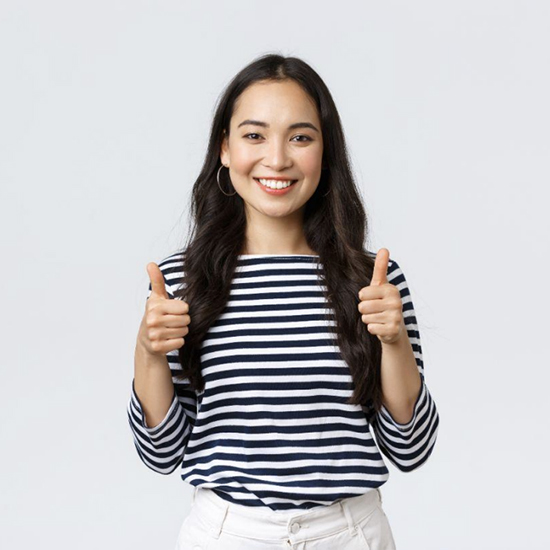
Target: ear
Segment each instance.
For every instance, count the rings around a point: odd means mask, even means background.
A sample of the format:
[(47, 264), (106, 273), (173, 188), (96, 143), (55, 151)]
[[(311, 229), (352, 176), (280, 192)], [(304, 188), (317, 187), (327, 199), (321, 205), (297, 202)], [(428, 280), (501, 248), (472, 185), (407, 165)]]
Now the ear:
[(222, 139), (220, 155), (221, 163), (227, 166), (230, 164), (230, 157), (228, 143), (228, 138), (225, 128), (223, 131), (224, 136)]

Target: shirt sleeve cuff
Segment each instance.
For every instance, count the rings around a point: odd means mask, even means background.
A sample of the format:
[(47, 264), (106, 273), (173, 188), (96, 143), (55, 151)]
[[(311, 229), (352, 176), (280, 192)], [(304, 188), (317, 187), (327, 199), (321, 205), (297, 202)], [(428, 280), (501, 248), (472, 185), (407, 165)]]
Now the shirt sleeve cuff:
[(380, 412), (383, 417), (389, 422), (397, 429), (402, 432), (406, 432), (410, 431), (415, 424), (416, 419), (422, 403), (425, 401), (426, 393), (426, 387), (424, 378), (421, 374), (421, 387), (414, 405), (412, 418), (406, 423), (401, 423), (396, 421), (389, 410), (382, 404)]
[(170, 407), (165, 416), (157, 426), (151, 427), (147, 425), (143, 408), (135, 389), (135, 377), (132, 382), (132, 391), (133, 397), (138, 406), (139, 417), (141, 425), (148, 434), (153, 437), (157, 437), (161, 436), (164, 430), (169, 426), (171, 421), (178, 413), (178, 399), (175, 387)]

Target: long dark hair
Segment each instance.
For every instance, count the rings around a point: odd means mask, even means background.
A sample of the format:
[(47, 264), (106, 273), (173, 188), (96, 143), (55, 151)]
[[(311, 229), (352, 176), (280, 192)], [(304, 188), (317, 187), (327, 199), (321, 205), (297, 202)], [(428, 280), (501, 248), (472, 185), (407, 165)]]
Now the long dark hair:
[[(178, 352), (183, 371), (177, 379), (189, 378), (190, 388), (203, 392), (205, 386), (200, 366), (200, 346), (209, 329), (224, 309), (229, 297), (232, 278), (245, 242), (246, 219), (244, 202), (238, 194), (227, 196), (220, 191), (217, 181), (224, 130), (228, 135), (235, 102), (242, 92), (256, 82), (294, 80), (314, 100), (320, 117), (323, 140), (323, 170), (317, 190), (304, 206), (304, 235), (309, 246), (319, 256), (321, 284), (327, 287), (326, 300), (334, 312), (336, 339), (343, 359), (349, 366), (355, 389), (347, 403), (368, 405), (378, 411), (381, 405), (380, 371), (381, 345), (377, 337), (369, 333), (358, 309), (358, 291), (371, 282), (374, 264), (374, 254), (364, 247), (367, 235), (367, 217), (352, 172), (341, 121), (331, 94), (320, 76), (302, 59), (274, 54), (266, 54), (256, 59), (238, 73), (226, 87), (218, 101), (212, 123), (207, 151), (201, 171), (193, 186), (190, 213), (192, 227), (183, 250), (184, 276), (174, 295), (188, 302), (191, 322), (184, 344)], [(227, 169), (221, 169), (220, 183), (226, 194), (233, 190)]]

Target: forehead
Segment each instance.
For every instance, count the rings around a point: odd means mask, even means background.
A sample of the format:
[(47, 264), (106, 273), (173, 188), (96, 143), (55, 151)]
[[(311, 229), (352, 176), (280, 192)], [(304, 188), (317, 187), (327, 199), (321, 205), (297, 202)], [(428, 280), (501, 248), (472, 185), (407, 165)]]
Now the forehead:
[(278, 82), (257, 82), (245, 89), (236, 101), (231, 124), (238, 124), (246, 118), (253, 118), (267, 122), (271, 125), (292, 123), (295, 119), (308, 120), (318, 125), (319, 119), (316, 106), (311, 97), (293, 80)]

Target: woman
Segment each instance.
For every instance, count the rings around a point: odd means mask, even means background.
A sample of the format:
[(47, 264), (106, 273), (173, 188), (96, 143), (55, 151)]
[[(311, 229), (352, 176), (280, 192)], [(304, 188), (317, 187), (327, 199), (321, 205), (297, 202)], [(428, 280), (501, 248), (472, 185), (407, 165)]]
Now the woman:
[(170, 474), (180, 465), (181, 478), (194, 486), (192, 510), (181, 526), (176, 548), (182, 550), (306, 548), (310, 550), (395, 549), (395, 541), (382, 505), (380, 487), (390, 478), (382, 453), (401, 471), (410, 471), (424, 464), (435, 446), (439, 421), (437, 409), (425, 382), (419, 333), (410, 294), (403, 272), (384, 247), (376, 254), (364, 248), (367, 226), (365, 212), (351, 172), (341, 122), (330, 92), (317, 73), (301, 59), (268, 54), (255, 60), (236, 75), (223, 94), (215, 112), (205, 163), (192, 191), (193, 230), (183, 249), (147, 267), (151, 283), (136, 346), (135, 374), (127, 413), (137, 452), (146, 466), (161, 474)]

